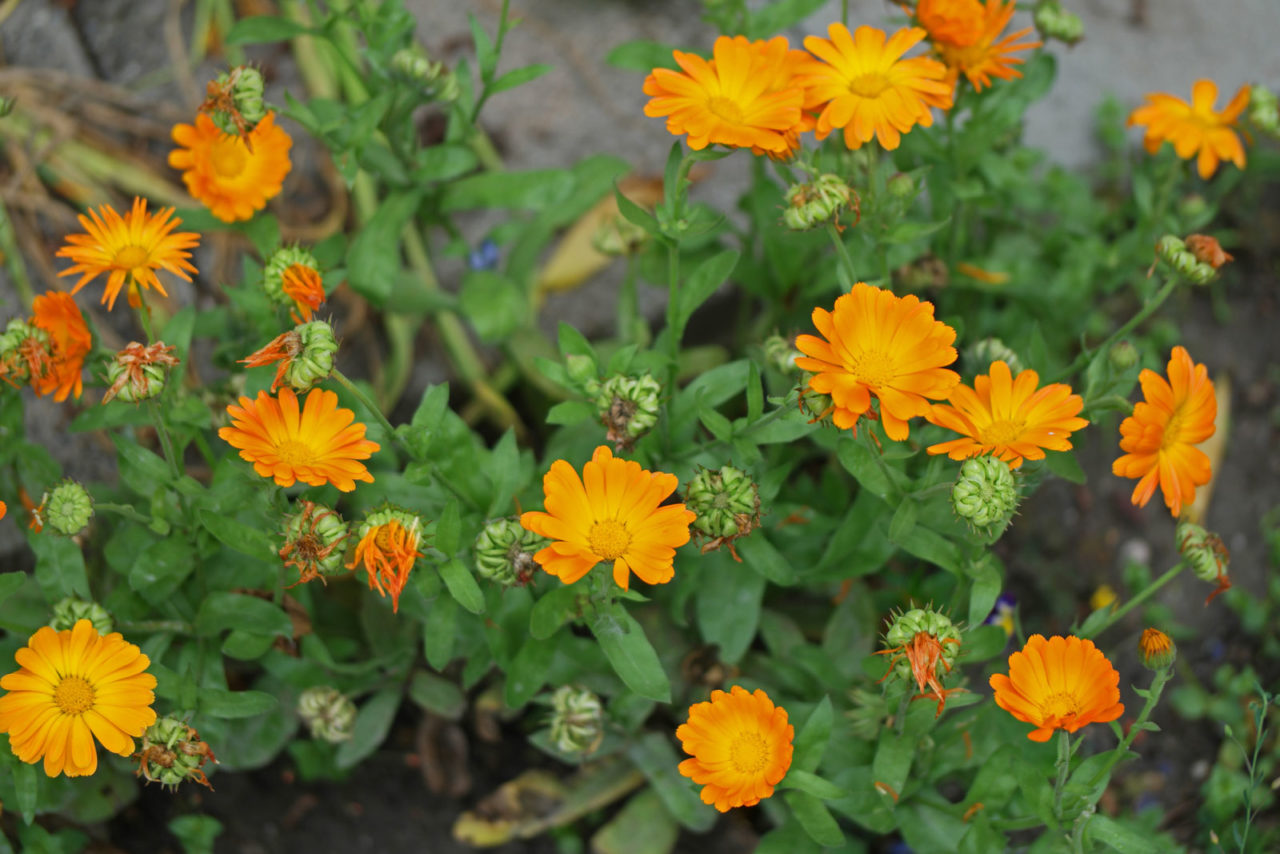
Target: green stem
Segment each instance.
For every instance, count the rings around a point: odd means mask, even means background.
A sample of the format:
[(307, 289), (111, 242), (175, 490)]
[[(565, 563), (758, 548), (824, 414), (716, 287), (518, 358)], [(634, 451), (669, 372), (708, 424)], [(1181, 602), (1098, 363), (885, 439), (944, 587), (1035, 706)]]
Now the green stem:
[(182, 476), (182, 469), (179, 463), (169, 431), (161, 409), (156, 404), (154, 399), (149, 399), (147, 403), (149, 412), (156, 429), (163, 453), (175, 481)]
[(1071, 754), (1070, 735), (1064, 728), (1058, 732), (1058, 755), (1056, 763), (1057, 775), (1054, 790), (1054, 814), (1060, 821), (1062, 817), (1062, 802), (1065, 786), (1069, 775)]
[(1083, 350), (1072, 363), (1049, 382), (1057, 382), (1072, 376), (1078, 371), (1087, 365), (1096, 354), (1106, 350), (1117, 341), (1121, 339), (1149, 317), (1161, 306), (1179, 283), (1178, 276), (1173, 276), (1166, 283), (1132, 318), (1096, 347)]
[(1099, 628), (1089, 633), (1081, 633), (1079, 637), (1096, 637), (1136, 607), (1144, 602), (1180, 573), (1187, 565), (1180, 561), (1123, 605), (1113, 611)]
[(849, 4), (849, 0), (841, 0), (841, 21), (843, 25), (847, 27), (848, 23)]
[(836, 250), (840, 266), (844, 270), (850, 287), (858, 281), (853, 262), (843, 239), (833, 222), (826, 223), (826, 229)]
[(194, 628), (190, 623), (183, 620), (118, 621), (114, 624), (119, 631), (131, 633), (152, 633), (167, 632), (190, 635), (194, 634)]
[(1165, 686), (1174, 673), (1171, 667), (1165, 667), (1155, 672), (1144, 706), (1136, 721), (1130, 727), (1128, 733), (1110, 754), (1105, 763), (1095, 774), (1090, 784), (1090, 789), (1099, 785), (1114, 766), (1123, 759), (1135, 738), (1144, 730), (1144, 726), (1159, 701)]
[(355, 384), (340, 371), (335, 368), (332, 372), (331, 376), (352, 394), (379, 423), (387, 434), (390, 440), (408, 454), (408, 449), (404, 442), (397, 434), (395, 429), (377, 405)]
[(113, 513), (149, 526), (153, 521), (151, 517), (141, 514), (133, 506), (112, 503), (100, 502), (93, 502), (93, 508), (95, 512), (106, 512)]
[(0, 201), (0, 252), (3, 252), (6, 268), (23, 305), (29, 308), (33, 304), (34, 296), (27, 269), (22, 257), (8, 212), (5, 206)]

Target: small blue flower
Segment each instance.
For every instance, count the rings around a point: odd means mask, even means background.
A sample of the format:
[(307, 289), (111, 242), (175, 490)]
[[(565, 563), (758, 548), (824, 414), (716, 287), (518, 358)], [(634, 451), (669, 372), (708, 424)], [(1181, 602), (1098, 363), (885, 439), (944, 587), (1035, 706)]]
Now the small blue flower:
[(469, 268), (475, 271), (492, 270), (496, 269), (500, 260), (500, 252), (498, 246), (490, 239), (486, 238), (476, 248), (469, 251), (467, 260)]
[(984, 625), (997, 625), (1004, 629), (1008, 636), (1012, 636), (1014, 629), (1014, 615), (1017, 605), (1017, 600), (1010, 592), (1003, 592), (997, 599), (993, 609), (989, 616), (984, 621)]

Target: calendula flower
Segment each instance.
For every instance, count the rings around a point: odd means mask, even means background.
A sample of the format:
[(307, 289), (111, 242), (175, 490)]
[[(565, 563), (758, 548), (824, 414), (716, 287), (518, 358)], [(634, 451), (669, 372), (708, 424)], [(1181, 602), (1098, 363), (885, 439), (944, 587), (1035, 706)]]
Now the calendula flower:
[(293, 586), (319, 578), (327, 586), (326, 576), (335, 575), (343, 571), (343, 549), (349, 536), (348, 526), (337, 512), (304, 499), (298, 502), (298, 512), (285, 517), (283, 527), (284, 544), (278, 552), (284, 566), (299, 570), (299, 579)]
[(1073, 636), (1048, 638), (1036, 633), (1031, 636), (1022, 650), (1014, 653), (1008, 658), (1009, 674), (994, 674), (989, 679), (997, 705), (1018, 719), (1036, 727), (1027, 737), (1033, 741), (1044, 742), (1059, 728), (1072, 733), (1089, 724), (1110, 722), (1120, 717), (1125, 708), (1119, 701), (1119, 675), (1108, 659), (1091, 641)]
[(82, 370), (85, 357), (92, 348), (92, 336), (73, 298), (68, 294), (56, 291), (49, 291), (34, 298), (32, 324), (48, 333), (52, 347), (53, 356), (42, 376), (32, 376), (31, 384), (36, 393), (42, 395), (53, 393), (55, 401), (62, 402), (72, 393), (78, 400), (82, 391)]
[(834, 129), (843, 128), (846, 147), (857, 150), (874, 136), (886, 150), (898, 148), (901, 136), (917, 124), (927, 127), (933, 123), (931, 108), (948, 109), (952, 103), (952, 87), (945, 82), (946, 66), (926, 56), (903, 60), (903, 55), (927, 35), (922, 28), (902, 28), (887, 39), (884, 31), (868, 26), (859, 27), (852, 36), (843, 24), (836, 22), (828, 27), (829, 40), (814, 36), (805, 37), (805, 47), (822, 61), (809, 61), (802, 82), (808, 87), (804, 110), (821, 110), (816, 123), (817, 139), (823, 139)]
[(296, 395), (291, 388), (282, 388), (277, 398), (260, 391), (256, 400), (240, 397), (239, 406), (231, 405), (226, 408), (232, 419), (232, 426), (220, 428), (218, 436), (240, 451), (241, 458), (252, 463), (258, 475), (273, 478), (278, 485), (288, 487), (300, 480), (312, 486), (331, 484), (345, 493), (354, 490), (356, 481), (373, 482), (373, 477), (361, 462), (380, 449), (379, 444), (365, 438), (366, 426), (362, 423), (353, 423), (354, 411), (338, 407), (338, 396), (332, 391), (311, 389), (301, 410)]
[(1249, 102), (1250, 86), (1242, 86), (1222, 112), (1213, 110), (1219, 91), (1212, 80), (1202, 79), (1193, 83), (1191, 103), (1164, 92), (1145, 95), (1147, 103), (1133, 111), (1126, 122), (1130, 126), (1137, 125), (1145, 127), (1144, 144), (1147, 151), (1154, 154), (1165, 141), (1172, 142), (1179, 158), (1189, 160), (1195, 155), (1199, 176), (1206, 180), (1214, 174), (1221, 160), (1229, 160), (1243, 170), (1247, 161), (1242, 144), (1233, 126)]
[(719, 690), (712, 691), (710, 701), (690, 706), (688, 721), (677, 728), (676, 734), (685, 752), (693, 756), (678, 765), (680, 773), (702, 786), (701, 799), (723, 813), (734, 807), (751, 806), (772, 795), (775, 787), (786, 774), (792, 762), (794, 730), (784, 709), (776, 706), (762, 689), (750, 692), (740, 686), (733, 686), (730, 693)]
[(79, 620), (71, 630), (57, 631), (47, 626), (40, 628), (14, 656), (21, 669), (0, 678), (0, 686), (8, 692), (0, 700), (0, 732), (7, 732), (14, 755), (30, 765), (42, 759), (46, 775), (89, 776), (97, 770), (96, 738), (107, 751), (127, 757), (133, 751), (134, 743), (157, 718), (152, 708), (156, 678), (145, 672), (151, 661), (118, 633), (100, 635), (89, 620)]
[(1139, 377), (1145, 400), (1136, 404), (1132, 415), (1122, 421), (1120, 448), (1126, 453), (1112, 463), (1113, 475), (1139, 479), (1132, 494), (1132, 503), (1144, 507), (1159, 485), (1172, 516), (1179, 517), (1183, 504), (1194, 502), (1196, 486), (1207, 484), (1212, 475), (1210, 459), (1195, 446), (1214, 434), (1217, 409), (1216, 395), (1204, 364), (1194, 364), (1186, 348), (1176, 346), (1167, 365), (1168, 381), (1152, 370), (1144, 369)]
[(1139, 642), (1140, 659), (1144, 667), (1154, 671), (1166, 668), (1173, 664), (1176, 659), (1177, 649), (1171, 638), (1163, 632), (1153, 627), (1149, 627), (1144, 630)]
[[(1033, 31), (1028, 27), (1000, 38), (1015, 11), (1014, 0), (987, 0), (976, 21), (979, 31), (977, 37), (966, 43), (948, 39), (943, 35), (936, 35), (930, 30), (936, 52), (947, 67), (947, 80), (952, 86), (962, 73), (978, 92), (992, 84), (992, 78), (1010, 79), (1022, 76), (1013, 66), (1023, 63), (1024, 59), (1013, 57), (1014, 53), (1042, 46), (1040, 41), (1018, 42)], [(921, 24), (929, 28), (922, 17)]]
[(108, 379), (111, 384), (103, 396), (103, 404), (108, 403), (118, 395), (123, 401), (136, 403), (156, 396), (163, 390), (166, 380), (165, 369), (177, 366), (180, 360), (174, 355), (176, 348), (159, 342), (151, 345), (144, 345), (138, 342), (130, 342), (124, 349), (118, 352), (108, 371)]
[(555, 460), (543, 481), (546, 511), (524, 512), (520, 521), (524, 528), (554, 541), (533, 556), (542, 568), (568, 585), (576, 582), (601, 561), (613, 562), (613, 580), (626, 591), (631, 571), (648, 584), (668, 583), (673, 577), (674, 550), (690, 540), (689, 526), (696, 516), (682, 504), (661, 504), (677, 489), (678, 479), (672, 474), (644, 470), (634, 461), (617, 459), (607, 446), (599, 446), (584, 467), (582, 478), (566, 460)]
[(168, 296), (156, 274), (157, 270), (166, 270), (189, 282), (196, 269), (188, 260), (199, 241), (199, 235), (192, 232), (173, 232), (182, 220), (173, 217), (172, 206), (148, 215), (146, 200), (135, 197), (131, 210), (122, 218), (109, 204), (78, 217), (86, 233), (67, 235), (66, 244), (55, 253), (74, 262), (74, 266), (60, 272), (60, 276), (81, 275), (70, 293), (75, 293), (100, 274), (109, 274), (102, 301), (111, 310), (121, 288), (128, 282), (130, 305), (139, 305), (136, 289), (154, 288), (163, 296)]
[(270, 112), (245, 136), (223, 132), (206, 113), (196, 115), (195, 125), (179, 124), (173, 128), (172, 138), (181, 147), (169, 153), (169, 166), (183, 171), (183, 180), (191, 194), (205, 204), (217, 218), (226, 222), (248, 220), (281, 190), (283, 181), (291, 167), (289, 152), (292, 143), (289, 135), (275, 124), (275, 114)]
[(387, 508), (370, 514), (358, 532), (359, 540), (352, 559), (346, 566), (351, 570), (362, 564), (367, 572), (370, 589), (376, 589), (384, 598), (389, 592), (393, 601), (393, 613), (398, 611), (398, 601), (417, 558), (425, 556), (417, 550), (420, 538), (421, 519), (413, 513)]
[(805, 98), (803, 86), (794, 80), (800, 57), (793, 57), (783, 36), (755, 46), (743, 36), (717, 38), (711, 62), (691, 53), (672, 51), (683, 72), (656, 67), (644, 81), (643, 91), (652, 97), (643, 110), (647, 116), (667, 118), (667, 130), (675, 136), (687, 134), (689, 147), (698, 151), (715, 142), (732, 147), (758, 148), (771, 153), (786, 154), (792, 150), (785, 134), (803, 125), (801, 110)]
[(6, 514), (7, 510), (7, 506), (4, 501), (0, 501), (0, 519), (3, 519)]
[(304, 391), (331, 374), (333, 367), (333, 356), (338, 347), (332, 328), (324, 321), (314, 321), (297, 326), (294, 330), (283, 333), (245, 359), (239, 361), (252, 368), (279, 362), (271, 388), (273, 393), (284, 382), (298, 391)]
[(831, 396), (834, 424), (843, 429), (855, 429), (859, 417), (869, 412), (872, 394), (880, 400), (879, 414), (889, 438), (901, 442), (908, 437), (907, 419), (928, 414), (930, 407), (927, 399), (944, 400), (959, 380), (959, 374), (944, 367), (956, 361), (955, 330), (934, 318), (934, 306), (911, 295), (903, 297), (861, 282), (836, 300), (833, 312), (815, 307), (811, 319), (822, 337), (799, 335), (795, 346), (807, 356), (796, 360), (797, 366), (814, 374), (807, 384), (813, 391)]
[(1070, 434), (1086, 427), (1089, 422), (1077, 416), (1083, 407), (1083, 399), (1066, 384), (1054, 383), (1038, 388), (1039, 378), (1034, 370), (1022, 370), (1015, 379), (1003, 359), (991, 363), (989, 374), (976, 376), (973, 387), (961, 384), (951, 389), (948, 403), (933, 406), (926, 415), (930, 422), (961, 434), (965, 437), (929, 446), (928, 454), (946, 454), (955, 461), (990, 453), (1015, 469), (1021, 466), (1024, 459), (1044, 459), (1045, 450), (1064, 451), (1071, 449)]
[(927, 31), (929, 39), (936, 45), (945, 44), (958, 47), (966, 47), (975, 43), (983, 33), (984, 10), (979, 0), (919, 0), (914, 12), (917, 23)]

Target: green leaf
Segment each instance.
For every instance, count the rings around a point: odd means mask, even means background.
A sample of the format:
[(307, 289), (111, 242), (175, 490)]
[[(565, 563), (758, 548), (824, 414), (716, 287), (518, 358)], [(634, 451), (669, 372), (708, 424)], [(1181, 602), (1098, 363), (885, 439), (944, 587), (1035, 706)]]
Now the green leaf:
[(616, 202), (623, 217), (633, 224), (638, 226), (651, 236), (658, 236), (661, 232), (660, 226), (654, 216), (620, 191), (615, 185), (614, 192)]
[(571, 400), (558, 403), (551, 407), (546, 416), (546, 423), (554, 425), (571, 425), (590, 420), (598, 419), (596, 407), (584, 401)]
[(555, 641), (527, 638), (507, 669), (504, 687), (504, 701), (508, 708), (517, 709), (524, 705), (546, 684), (548, 673), (557, 645)]
[(521, 474), (519, 453), (514, 430), (508, 429), (494, 447), (489, 461), (492, 496), (486, 515), (491, 518), (501, 515), (515, 499), (514, 493)]
[(161, 457), (118, 434), (113, 434), (111, 438), (117, 450), (119, 470), (121, 478), (129, 488), (144, 497), (151, 497), (159, 486), (170, 481), (172, 474), (166, 462)]
[(678, 771), (679, 760), (668, 735), (651, 732), (644, 735), (629, 745), (626, 752), (629, 759), (643, 772), (669, 813), (683, 826), (695, 832), (704, 832), (710, 829), (715, 822), (717, 815), (714, 809), (704, 803)]
[(578, 593), (571, 585), (558, 584), (534, 602), (530, 615), (529, 633), (534, 639), (545, 640), (555, 634), (563, 624), (577, 616), (578, 610)]
[(460, 307), (482, 341), (491, 344), (499, 343), (507, 339), (511, 333), (525, 322), (529, 302), (519, 285), (503, 274), (491, 271), (479, 270), (464, 274), (460, 300)]
[(749, 39), (765, 39), (770, 38), (800, 23), (820, 8), (826, 0), (776, 0), (751, 14), (747, 27)]
[(245, 594), (226, 592), (212, 592), (202, 600), (195, 621), (195, 628), (198, 634), (204, 636), (213, 635), (227, 629), (235, 629), (266, 635), (292, 636), (293, 627), (291, 619), (280, 607), (268, 600)]
[(420, 200), (420, 190), (404, 190), (391, 193), (383, 201), (349, 246), (346, 261), (348, 281), (352, 288), (381, 309), (391, 292), (393, 281), (402, 268), (400, 244), (402, 230), (413, 215)]
[(170, 538), (152, 543), (140, 552), (129, 568), (128, 579), (130, 587), (153, 605), (158, 605), (172, 596), (193, 569), (194, 556), (188, 543), (175, 538)]
[(596, 854), (670, 854), (676, 842), (679, 832), (679, 827), (665, 808), (657, 792), (662, 791), (649, 788), (631, 798), (615, 816), (591, 837), (590, 850)]
[(441, 200), (441, 211), (448, 213), (465, 210), (498, 208), (540, 210), (562, 201), (571, 193), (575, 182), (571, 173), (561, 169), (491, 172), (470, 176), (453, 182), (445, 187)]
[(894, 792), (901, 793), (908, 778), (911, 766), (916, 754), (917, 738), (908, 734), (898, 735), (890, 728), (881, 732), (872, 766), (874, 779), (879, 782), (889, 786)]
[(471, 572), (461, 561), (455, 559), (445, 563), (439, 567), (439, 572), (452, 598), (468, 611), (474, 614), (482, 614), (485, 610), (484, 595)]
[(423, 670), (414, 671), (409, 687), (409, 694), (412, 700), (423, 708), (450, 720), (459, 720), (466, 709), (467, 699), (461, 690), (454, 682)]
[(736, 664), (746, 652), (756, 634), (766, 582), (761, 575), (754, 573), (735, 573), (723, 551), (714, 556), (704, 556), (704, 562), (709, 559), (715, 562), (702, 576), (696, 597), (696, 619), (703, 638), (707, 643), (720, 645), (720, 660), (728, 664)]
[(1003, 581), (999, 568), (999, 561), (988, 552), (972, 566), (973, 583), (970, 593), (968, 621), (969, 625), (977, 625), (984, 621), (991, 612), (999, 595)]
[(1009, 772), (1009, 766), (1016, 758), (1017, 750), (1013, 745), (1005, 744), (1000, 747), (983, 762), (966, 796), (964, 803), (966, 809), (979, 802), (983, 804), (985, 810), (996, 811), (1005, 806), (1017, 790), (1017, 781)]
[(201, 523), (216, 539), (237, 552), (265, 561), (273, 561), (278, 558), (277, 550), (271, 538), (266, 532), (209, 510), (201, 510), (198, 515)]
[(276, 697), (268, 693), (250, 690), (242, 691), (233, 691), (216, 688), (205, 687), (199, 690), (199, 712), (216, 718), (235, 719), (253, 717), (271, 710), (277, 705)]
[(468, 20), (476, 52), (477, 61), (481, 74), (481, 79), (486, 81), (490, 79), (496, 67), (498, 57), (493, 42), (483, 28), (478, 19), (473, 13), (468, 13)]
[(184, 854), (214, 854), (214, 843), (223, 830), (223, 826), (216, 818), (206, 815), (181, 815), (168, 822), (168, 829), (179, 841), (183, 848)]
[[(83, 555), (80, 547), (74, 540), (51, 533), (28, 532), (28, 541), (36, 556), (35, 578), (49, 603), (68, 596), (77, 596), (85, 600), (92, 599)], [(13, 588), (8, 592), (13, 593), (22, 584), (9, 581)], [(24, 576), (20, 573), (14, 573), (19, 579)]]
[(260, 15), (238, 19), (223, 40), (229, 45), (244, 45), (268, 43), (286, 40), (311, 32), (310, 28), (296, 22), (279, 17)]
[(1075, 453), (1071, 451), (1060, 452), (1056, 451), (1046, 451), (1045, 462), (1049, 470), (1058, 476), (1072, 483), (1081, 484), (1086, 483), (1087, 477), (1076, 458)]
[(654, 649), (645, 635), (643, 629), (620, 605), (614, 604), (610, 609), (597, 611), (589, 620), (589, 626), (614, 670), (628, 688), (643, 697), (666, 703), (670, 703), (670, 682)]
[(804, 792), (823, 800), (832, 800), (848, 796), (849, 792), (837, 785), (815, 774), (792, 767), (779, 784), (779, 788), (796, 790)]
[(1086, 825), (1085, 833), (1086, 837), (1097, 843), (1101, 843), (1122, 854), (1157, 854), (1168, 850), (1161, 839), (1148, 831), (1135, 829), (1117, 820), (1101, 814), (1095, 814)]
[(452, 660), (457, 634), (457, 622), (459, 607), (453, 596), (437, 596), (432, 604), (428, 616), (423, 625), (423, 636), (424, 654), (429, 664), (436, 670), (443, 670)]
[(821, 702), (816, 705), (798, 734), (794, 742), (793, 752), (792, 769), (811, 772), (818, 767), (827, 749), (833, 725), (833, 707), (829, 696), (824, 696)]
[(891, 542), (900, 545), (906, 541), (915, 529), (918, 512), (917, 503), (908, 496), (900, 502), (891, 519), (888, 532), (888, 537)]
[(954, 543), (931, 529), (920, 527), (914, 531), (913, 535), (899, 544), (907, 552), (954, 574), (961, 574), (963, 567), (963, 560), (959, 547)]
[(805, 792), (792, 790), (784, 793), (784, 799), (791, 808), (793, 814), (810, 838), (819, 844), (828, 847), (843, 845), (845, 838), (834, 818), (819, 799)]
[(400, 688), (398, 684), (381, 690), (360, 707), (352, 731), (352, 737), (339, 746), (335, 759), (338, 768), (351, 768), (375, 751), (383, 741), (389, 731), (400, 701)]
[(891, 484), (873, 457), (872, 452), (864, 443), (851, 437), (841, 437), (837, 443), (837, 457), (842, 466), (858, 481), (859, 485), (879, 497), (884, 498), (891, 490)]
[(16, 798), (16, 805), (25, 822), (29, 825), (33, 822), (36, 810), (39, 786), (35, 765), (21, 762), (17, 762), (11, 766)]
[(477, 158), (470, 148), (459, 144), (443, 143), (419, 150), (415, 157), (416, 167), (412, 173), (412, 179), (419, 183), (450, 180), (467, 173), (477, 166)]
[(452, 557), (458, 550), (460, 543), (461, 528), (460, 513), (457, 499), (450, 498), (443, 509), (437, 521), (436, 531), (433, 543), (434, 547), (446, 555)]
[(983, 661), (993, 658), (1003, 652), (1008, 644), (1008, 636), (1002, 627), (994, 625), (982, 625), (975, 622), (971, 628), (965, 632), (961, 655), (966, 663), (974, 663)]
[(677, 308), (672, 325), (678, 330), (682, 330), (690, 317), (729, 277), (738, 263), (739, 253), (735, 250), (725, 250), (702, 263), (687, 279), (680, 287), (677, 297)]
[(17, 571), (0, 573), (0, 601), (2, 601), (18, 591), (25, 583), (28, 577), (25, 572)]
[(735, 547), (746, 566), (758, 573), (772, 583), (783, 585), (793, 584), (796, 576), (793, 566), (769, 540), (763, 531), (758, 531), (735, 542)]
[(533, 64), (506, 72), (491, 84), (488, 90), (490, 96), (523, 85), (536, 79), (549, 71), (553, 70), (553, 66), (546, 64)]
[(612, 49), (605, 57), (605, 63), (621, 69), (647, 73), (656, 68), (679, 69), (673, 54), (674, 48), (668, 44), (644, 40), (632, 40), (621, 44)]
[(703, 407), (699, 412), (699, 420), (716, 439), (722, 441), (729, 441), (733, 432), (733, 426), (729, 420), (714, 409), (709, 407)]

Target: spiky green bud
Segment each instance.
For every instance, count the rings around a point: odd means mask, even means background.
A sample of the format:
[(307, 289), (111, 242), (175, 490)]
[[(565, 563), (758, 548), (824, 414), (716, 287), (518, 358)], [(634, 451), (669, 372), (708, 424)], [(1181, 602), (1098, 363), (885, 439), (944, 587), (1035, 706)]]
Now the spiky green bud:
[(660, 409), (661, 384), (648, 372), (640, 376), (612, 375), (601, 384), (595, 400), (597, 410), (604, 424), (608, 428), (607, 439), (614, 443), (618, 451), (632, 447), (634, 442), (649, 432), (656, 423)]
[(302, 500), (298, 512), (288, 515), (283, 519), (282, 532), (284, 543), (280, 554), (286, 566), (293, 566), (299, 569), (303, 581), (309, 580), (317, 574), (323, 576), (336, 576), (346, 571), (343, 564), (344, 550), (341, 546), (349, 535), (348, 525), (337, 512), (324, 506)]
[(1276, 93), (1263, 86), (1254, 83), (1250, 90), (1249, 110), (1248, 114), (1249, 120), (1258, 130), (1276, 139), (1280, 139), (1280, 110)]
[(76, 597), (67, 597), (58, 601), (53, 607), (49, 626), (57, 631), (71, 630), (80, 619), (88, 620), (99, 634), (104, 635), (110, 634), (114, 629), (114, 622), (109, 612), (96, 602), (83, 600)]
[(957, 515), (968, 522), (973, 528), (987, 536), (993, 536), (1001, 532), (1011, 519), (1018, 503), (1018, 491), (1015, 477), (1007, 464), (989, 454), (965, 460), (961, 467), (958, 479), (951, 491), (952, 505)]
[(187, 779), (206, 786), (210, 786), (202, 767), (207, 760), (217, 764), (217, 760), (208, 744), (201, 740), (197, 731), (180, 719), (162, 716), (142, 736), (141, 750), (133, 758), (141, 760), (137, 774), (144, 777), (148, 782), (158, 782), (163, 786), (175, 788)]
[(42, 503), (44, 510), (43, 518), (45, 527), (65, 536), (73, 536), (83, 531), (93, 517), (93, 503), (91, 497), (82, 485), (68, 478), (46, 494)]
[(1156, 255), (1181, 277), (1194, 284), (1207, 284), (1217, 276), (1216, 268), (1199, 260), (1183, 240), (1173, 235), (1165, 235), (1156, 244)]
[(686, 490), (686, 506), (698, 515), (692, 526), (702, 534), (714, 538), (735, 539), (746, 535), (760, 525), (760, 500), (757, 486), (746, 473), (730, 465), (726, 465), (718, 469), (701, 469), (691, 481)]
[(1229, 566), (1229, 553), (1220, 537), (1197, 524), (1184, 520), (1178, 522), (1175, 532), (1176, 544), (1182, 558), (1191, 568), (1196, 576), (1203, 581), (1210, 583), (1217, 583), (1217, 587), (1206, 600), (1206, 604), (1223, 591), (1230, 588), (1231, 584), (1227, 571)]
[(267, 261), (263, 271), (263, 288), (269, 298), (278, 305), (291, 307), (295, 305), (294, 299), (285, 292), (283, 278), (285, 271), (296, 264), (308, 267), (319, 272), (319, 264), (313, 254), (299, 246), (293, 245), (279, 247)]
[(328, 686), (314, 686), (302, 691), (297, 704), (297, 714), (315, 738), (331, 743), (339, 743), (351, 738), (358, 710), (352, 700), (335, 688)]
[(402, 80), (419, 88), (427, 97), (446, 102), (456, 100), (460, 92), (456, 76), (442, 62), (430, 60), (429, 56), (418, 46), (414, 45), (397, 51), (392, 57), (390, 65), (393, 74)]
[[(234, 111), (239, 114), (244, 131), (252, 131), (268, 112), (264, 99), (264, 78), (258, 69), (248, 66), (241, 66), (218, 75), (212, 84), (228, 94)], [(210, 113), (212, 120), (224, 133), (239, 134), (241, 129), (232, 110), (215, 108)]]
[(527, 584), (537, 566), (533, 555), (548, 544), (547, 540), (523, 527), (515, 517), (489, 520), (477, 536), (474, 545), (477, 572), (482, 577), (506, 587)]
[(306, 391), (317, 383), (330, 376), (333, 370), (334, 358), (339, 346), (332, 328), (329, 323), (322, 321), (313, 321), (296, 326), (294, 331), (299, 335), (300, 351), (289, 363), (285, 371), (284, 378), (295, 391)]
[(978, 341), (969, 347), (966, 353), (966, 362), (985, 371), (994, 361), (1001, 360), (1007, 364), (1012, 374), (1016, 375), (1022, 371), (1024, 367), (1017, 352), (1004, 343), (1000, 338), (988, 337)]
[(916, 182), (912, 176), (904, 173), (897, 173), (887, 180), (887, 191), (890, 196), (902, 200), (908, 200), (915, 197), (917, 190)]
[(1084, 36), (1083, 23), (1079, 16), (1063, 9), (1057, 0), (1040, 0), (1033, 12), (1034, 24), (1044, 40), (1056, 39), (1070, 45), (1078, 43)]
[(1129, 340), (1121, 340), (1112, 345), (1108, 352), (1108, 360), (1112, 369), (1118, 373), (1122, 373), (1134, 367), (1139, 362), (1139, 354), (1137, 349)]
[[(945, 614), (932, 609), (913, 608), (896, 616), (885, 635), (884, 646), (886, 652), (905, 651), (921, 633), (932, 637), (931, 643), (937, 646), (936, 676), (940, 677), (953, 666), (961, 646), (961, 635), (959, 630)], [(894, 660), (893, 671), (896, 676), (905, 680), (913, 679), (911, 656), (904, 655)]]
[(888, 703), (882, 692), (870, 690), (866, 688), (855, 688), (850, 692), (851, 708), (845, 713), (850, 722), (850, 728), (855, 736), (866, 741), (876, 741), (884, 727), (885, 720), (891, 714)]
[(857, 205), (857, 196), (844, 179), (835, 174), (825, 173), (819, 175), (809, 183), (792, 185), (786, 193), (786, 206), (783, 212), (783, 224), (794, 230), (805, 230), (814, 228), (829, 222), (836, 222), (845, 209)]
[(551, 698), (552, 716), (550, 726), (551, 740), (558, 750), (567, 754), (590, 754), (598, 748), (603, 738), (603, 708), (599, 697), (584, 687), (576, 685), (564, 685), (556, 690)]

